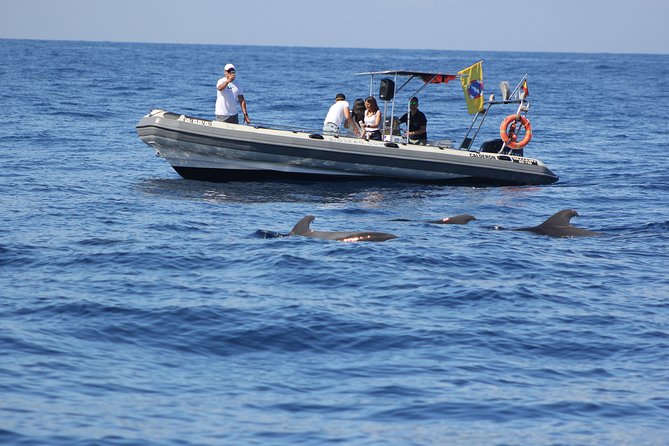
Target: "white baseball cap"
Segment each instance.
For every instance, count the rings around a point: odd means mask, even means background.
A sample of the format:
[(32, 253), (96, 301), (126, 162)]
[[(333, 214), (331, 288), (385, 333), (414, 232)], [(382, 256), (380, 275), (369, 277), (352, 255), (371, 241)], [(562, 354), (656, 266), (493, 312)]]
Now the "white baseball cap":
[(234, 65), (230, 63), (229, 62), (226, 66), (225, 64), (224, 71), (228, 72), (227, 71), (231, 70), (231, 69), (236, 71), (236, 69)]

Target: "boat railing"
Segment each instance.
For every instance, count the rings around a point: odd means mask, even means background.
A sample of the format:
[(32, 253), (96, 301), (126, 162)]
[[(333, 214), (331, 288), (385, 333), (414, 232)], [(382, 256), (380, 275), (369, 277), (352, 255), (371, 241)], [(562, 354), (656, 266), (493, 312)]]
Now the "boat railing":
[(254, 121), (251, 125), (252, 127), (257, 129), (276, 130), (289, 131), (295, 133), (309, 133), (322, 132), (322, 128), (306, 127), (298, 127), (286, 125), (277, 124), (273, 123), (271, 124), (259, 122)]
[[(492, 106), (514, 104), (518, 104), (516, 114), (526, 113), (529, 109), (529, 102), (526, 97), (522, 92), (521, 87), (528, 77), (526, 73), (510, 94), (508, 91), (508, 82), (505, 81), (500, 84), (500, 88), (502, 96), (502, 100), (495, 100), (495, 95), (491, 94), (488, 101), (485, 102), (482, 110), (476, 113), (459, 147), (462, 150), (470, 150)], [(502, 153), (507, 146), (504, 142), (497, 153)]]
[(333, 134), (326, 132), (324, 132), (322, 127), (297, 127), (286, 125), (261, 123), (255, 122), (250, 125), (256, 129), (287, 131), (294, 133), (306, 133), (310, 135), (329, 135), (337, 137), (350, 138), (355, 138), (359, 139), (362, 137), (355, 135), (352, 131)]

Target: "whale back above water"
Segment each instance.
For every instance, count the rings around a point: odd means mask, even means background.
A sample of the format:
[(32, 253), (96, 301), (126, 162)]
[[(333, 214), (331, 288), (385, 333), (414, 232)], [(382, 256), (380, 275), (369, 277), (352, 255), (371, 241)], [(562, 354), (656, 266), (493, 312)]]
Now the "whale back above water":
[(469, 223), (470, 221), (477, 220), (473, 215), (467, 214), (461, 214), (449, 217), (445, 217), (441, 219), (437, 220), (416, 220), (401, 218), (397, 219), (393, 219), (390, 221), (411, 222), (422, 222), (434, 224), (459, 224), (464, 225)]
[(593, 236), (601, 235), (599, 233), (572, 226), (570, 220), (575, 216), (579, 216), (578, 211), (571, 209), (564, 209), (554, 214), (538, 226), (513, 229), (517, 231), (526, 231), (541, 235), (546, 235), (552, 237), (570, 237)]
[(379, 242), (397, 238), (394, 234), (379, 232), (358, 231), (354, 232), (338, 231), (315, 231), (310, 228), (310, 224), (315, 220), (315, 216), (309, 215), (301, 219), (293, 228), (290, 232), (291, 236), (297, 235), (307, 237), (329, 240), (333, 240), (345, 242), (351, 242), (366, 241)]
[(460, 214), (458, 215), (444, 218), (439, 220), (431, 220), (427, 221), (428, 223), (439, 224), (467, 224), (471, 221), (476, 220), (475, 216), (468, 214)]

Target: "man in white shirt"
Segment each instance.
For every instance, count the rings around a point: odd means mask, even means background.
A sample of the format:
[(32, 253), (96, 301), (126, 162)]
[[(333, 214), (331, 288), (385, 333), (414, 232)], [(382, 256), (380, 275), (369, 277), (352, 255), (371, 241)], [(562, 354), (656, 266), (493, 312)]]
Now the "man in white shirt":
[(236, 76), (236, 70), (233, 64), (229, 63), (224, 67), (225, 77), (219, 79), (217, 83), (217, 95), (215, 111), (217, 121), (221, 121), (225, 122), (239, 124), (237, 102), (241, 107), (244, 116), (244, 120), (246, 124), (251, 124), (247, 111), (246, 102), (243, 93), (242, 88), (234, 83)]
[(335, 103), (330, 108), (324, 121), (323, 130), (326, 133), (330, 133), (335, 134), (339, 133), (342, 127), (347, 128), (350, 126), (354, 131), (356, 135), (360, 134), (350, 114), (349, 104), (345, 99), (345, 95), (342, 93), (338, 93), (335, 99)]

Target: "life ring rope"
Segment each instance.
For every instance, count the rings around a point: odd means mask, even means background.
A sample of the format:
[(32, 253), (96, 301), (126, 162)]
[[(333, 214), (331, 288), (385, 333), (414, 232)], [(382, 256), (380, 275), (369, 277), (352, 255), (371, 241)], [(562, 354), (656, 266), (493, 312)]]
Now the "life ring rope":
[[(500, 125), (500, 135), (506, 146), (512, 149), (521, 149), (527, 145), (532, 138), (532, 130), (530, 121), (525, 117), (519, 114), (514, 114), (506, 117)], [(525, 134), (523, 138), (518, 142), (518, 134), (524, 129)]]

